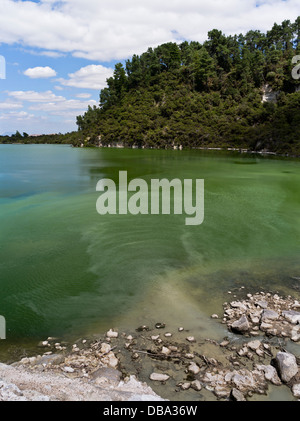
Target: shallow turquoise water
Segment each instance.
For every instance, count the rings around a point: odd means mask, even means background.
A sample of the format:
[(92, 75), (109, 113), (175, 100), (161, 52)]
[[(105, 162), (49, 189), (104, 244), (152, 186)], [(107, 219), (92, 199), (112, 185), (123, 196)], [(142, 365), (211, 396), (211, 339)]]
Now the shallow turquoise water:
[[(150, 323), (163, 320), (174, 326), (184, 323), (201, 331), (212, 330), (215, 336), (224, 334), (221, 327), (213, 327), (209, 315), (219, 311), (229, 289), (246, 286), (248, 290), (269, 289), (292, 293), (300, 273), (300, 161), (224, 152), (97, 149), (76, 149), (65, 146), (41, 145), (0, 145), (0, 313), (7, 319), (7, 343), (33, 341), (50, 336), (78, 335), (103, 331), (112, 326), (136, 327), (141, 323)], [(185, 215), (114, 215), (100, 216), (96, 211), (96, 184), (103, 176), (117, 181), (120, 170), (128, 171), (129, 179), (141, 178), (149, 182), (154, 178), (205, 179), (205, 220), (201, 226), (185, 227)]]

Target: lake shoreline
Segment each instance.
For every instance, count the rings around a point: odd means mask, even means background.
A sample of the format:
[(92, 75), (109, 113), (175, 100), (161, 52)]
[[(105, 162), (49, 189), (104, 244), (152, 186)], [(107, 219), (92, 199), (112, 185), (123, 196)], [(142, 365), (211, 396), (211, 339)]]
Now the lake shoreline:
[[(8, 366), (0, 364), (0, 374), (3, 382), (14, 381), (11, 393), (6, 400), (31, 400), (30, 395), (42, 400), (173, 400), (177, 398), (185, 400), (188, 393), (188, 400), (200, 400), (210, 395), (210, 400), (257, 400), (257, 396), (267, 396), (270, 387), (288, 387), (295, 399), (300, 398), (300, 355), (287, 350), (290, 341), (296, 344), (300, 342), (300, 302), (294, 297), (288, 296), (284, 298), (276, 294), (260, 292), (255, 294), (245, 294), (245, 298), (223, 303), (224, 316), (214, 314), (210, 317), (218, 323), (227, 324), (229, 334), (220, 342), (207, 338), (197, 339), (183, 327), (177, 328), (182, 340), (175, 339), (175, 332), (170, 332), (164, 323), (158, 323), (154, 326), (143, 325), (136, 328), (134, 334), (121, 333), (116, 329), (110, 329), (100, 338), (81, 339), (67, 348), (58, 343), (56, 338), (49, 338), (38, 345), (45, 351), (42, 355), (23, 359)], [(40, 386), (35, 386), (39, 378)]]
[(168, 150), (181, 151), (183, 150), (188, 151), (199, 150), (203, 151), (238, 152), (241, 154), (245, 154), (266, 156), (270, 156), (286, 158), (295, 158), (299, 159), (300, 155), (288, 154), (282, 154), (267, 150), (257, 151), (249, 149), (239, 148), (235, 148), (205, 147), (196, 147), (184, 148), (176, 147), (164, 148), (148, 147), (144, 146), (140, 147), (136, 146), (124, 146), (123, 144), (117, 145), (100, 145), (102, 146), (92, 145), (86, 146), (82, 144), (81, 146), (76, 146), (72, 144), (40, 143), (23, 143), (7, 142), (5, 143), (0, 143), (3, 145), (16, 145), (20, 146), (25, 145), (44, 145), (67, 146), (78, 149), (78, 148), (87, 149), (104, 149), (108, 148), (115, 149), (129, 149), (161, 150), (165, 151)]

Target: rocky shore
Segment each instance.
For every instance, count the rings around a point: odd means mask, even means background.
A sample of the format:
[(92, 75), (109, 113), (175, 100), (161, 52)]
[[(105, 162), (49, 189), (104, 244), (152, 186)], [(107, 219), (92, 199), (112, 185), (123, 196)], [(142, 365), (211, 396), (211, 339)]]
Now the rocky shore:
[[(103, 337), (95, 339), (81, 339), (72, 344), (64, 343), (55, 338), (48, 338), (40, 343), (41, 355), (24, 358), (11, 366), (0, 364), (0, 400), (95, 400), (110, 401), (129, 400), (133, 401), (178, 400), (206, 400), (209, 393), (217, 400), (245, 401), (254, 396), (267, 394), (270, 387), (288, 387), (295, 400), (300, 399), (300, 354), (297, 349), (300, 339), (300, 302), (290, 296), (282, 297), (276, 294), (262, 292), (255, 294), (246, 294), (244, 299), (224, 303), (222, 315), (213, 314), (216, 323), (227, 325), (228, 335), (220, 341), (195, 337), (184, 327), (178, 326), (177, 332), (170, 332), (163, 322), (158, 322), (153, 326), (139, 326), (132, 332), (119, 332), (115, 329), (110, 329)], [(292, 343), (297, 352), (291, 352), (288, 348)]]

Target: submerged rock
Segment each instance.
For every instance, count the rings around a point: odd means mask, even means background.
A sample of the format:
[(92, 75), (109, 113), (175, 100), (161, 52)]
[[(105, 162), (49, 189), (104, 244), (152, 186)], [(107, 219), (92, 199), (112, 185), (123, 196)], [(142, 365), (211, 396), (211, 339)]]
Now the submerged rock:
[(158, 373), (152, 373), (150, 376), (150, 380), (154, 381), (163, 382), (167, 381), (170, 377), (169, 375)]

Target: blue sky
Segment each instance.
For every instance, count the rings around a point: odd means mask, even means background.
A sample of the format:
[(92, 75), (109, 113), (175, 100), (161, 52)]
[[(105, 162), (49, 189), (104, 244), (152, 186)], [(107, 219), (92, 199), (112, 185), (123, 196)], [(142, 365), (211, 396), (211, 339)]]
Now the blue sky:
[(190, 40), (205, 41), (209, 30), (217, 28), (227, 34), (244, 33), (251, 29), (258, 29), (265, 31), (271, 28), (274, 22), (280, 23), (285, 19), (295, 20), (300, 13), (300, 0), (192, 0), (84, 0), (66, 0), (62, 1), (48, 0), (1, 0), (0, 29), (0, 54), (6, 59), (6, 79), (0, 79), (0, 134), (18, 131), (31, 134), (54, 133), (76, 130), (76, 116), (83, 113), (89, 105), (98, 105), (100, 89), (105, 87), (107, 78), (112, 74), (115, 63), (123, 62), (134, 54), (139, 54), (164, 42)]

